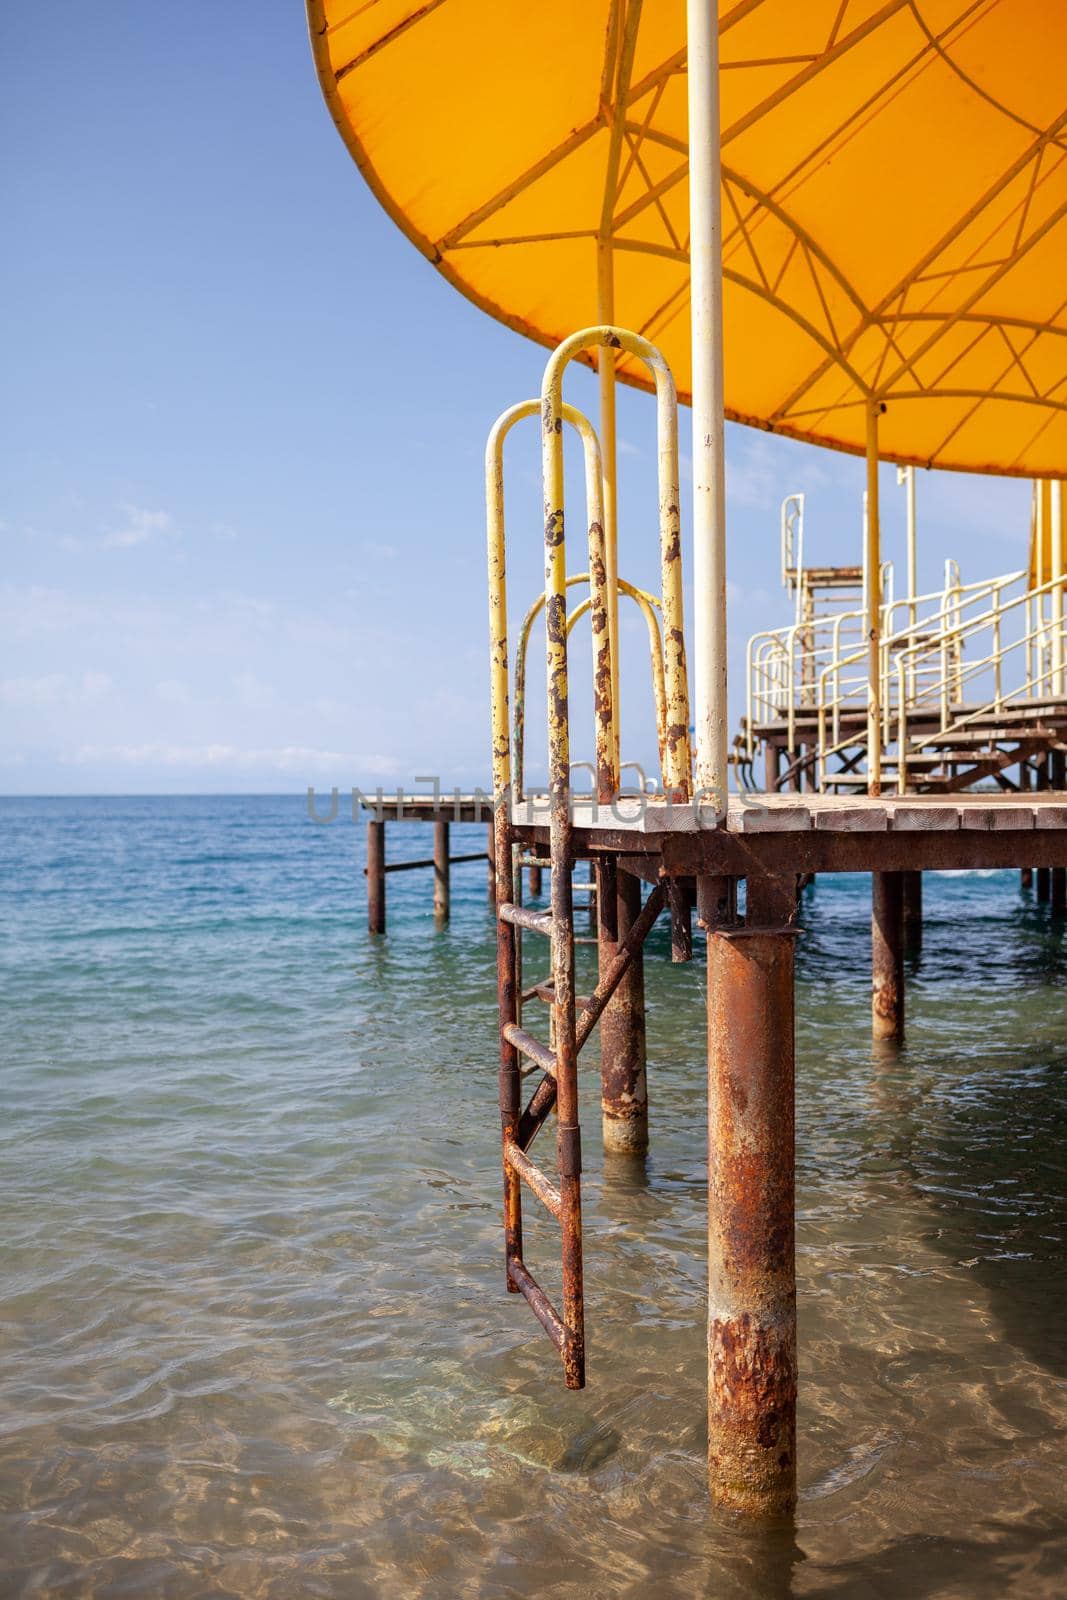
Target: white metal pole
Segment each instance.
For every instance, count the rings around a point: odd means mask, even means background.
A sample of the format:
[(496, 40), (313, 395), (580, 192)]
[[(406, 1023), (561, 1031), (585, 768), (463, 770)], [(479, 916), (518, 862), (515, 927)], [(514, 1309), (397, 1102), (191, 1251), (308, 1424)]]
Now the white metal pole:
[[(909, 612), (909, 627), (914, 630), (917, 620), (917, 609), (916, 605), (917, 587), (916, 509), (915, 476), (915, 467), (910, 465), (904, 468), (906, 488), (907, 569)], [(914, 642), (909, 637), (909, 643)]]
[(721, 201), (718, 59), (718, 6), (715, 0), (687, 0), (687, 15), (692, 385), (692, 430), (695, 623), (694, 656), (696, 787), (714, 795), (720, 816), (726, 813), (728, 772), (725, 503), (723, 411)]
[(881, 792), (881, 758), (882, 750), (880, 648), (881, 578), (880, 523), (878, 481), (878, 428), (879, 404), (873, 400), (868, 403), (866, 447), (867, 470), (866, 519), (864, 557), (865, 619), (868, 642), (868, 696), (867, 719), (868, 759), (868, 794), (878, 796)]
[[(612, 668), (611, 677), (613, 716), (613, 755), (615, 772), (619, 771), (620, 745), (617, 479), (616, 375), (614, 350), (604, 346), (598, 351), (599, 411), (603, 498), (608, 627)], [(597, 267), (597, 320), (601, 325), (614, 324), (614, 274), (613, 251), (610, 239), (600, 238), (598, 242)]]
[(1051, 563), (1054, 582), (1052, 590), (1052, 640), (1053, 694), (1060, 699), (1064, 694), (1064, 589), (1063, 488), (1062, 481), (1056, 479), (1049, 485), (1051, 520)]

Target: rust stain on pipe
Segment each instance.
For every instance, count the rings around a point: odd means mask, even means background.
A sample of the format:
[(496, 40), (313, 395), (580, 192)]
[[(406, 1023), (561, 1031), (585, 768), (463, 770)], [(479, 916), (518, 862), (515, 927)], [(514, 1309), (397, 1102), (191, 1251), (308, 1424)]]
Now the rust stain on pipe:
[[(643, 957), (638, 949), (600, 1016), (602, 1134), (605, 1151), (637, 1156), (644, 1155), (648, 1147), (648, 1107), (646, 1061), (646, 1032)], [(598, 862), (598, 947), (600, 980), (604, 980), (618, 954), (619, 948), (641, 913), (641, 884), (632, 874), (618, 869), (612, 857)]]
[(872, 874), (872, 1033), (878, 1039), (902, 1039), (904, 1031), (904, 971), (903, 967), (904, 915), (903, 873), (898, 872), (877, 872)]
[(715, 930), (708, 940), (709, 1292), (708, 1339), (709, 1477), (713, 1499), (726, 1507), (767, 1517), (787, 1515), (795, 1504), (796, 1322), (794, 1240), (794, 933), (790, 930)]
[(386, 925), (385, 872), (385, 821), (371, 820), (367, 824), (366, 866), (368, 899), (368, 930), (371, 934), (380, 935), (385, 933)]

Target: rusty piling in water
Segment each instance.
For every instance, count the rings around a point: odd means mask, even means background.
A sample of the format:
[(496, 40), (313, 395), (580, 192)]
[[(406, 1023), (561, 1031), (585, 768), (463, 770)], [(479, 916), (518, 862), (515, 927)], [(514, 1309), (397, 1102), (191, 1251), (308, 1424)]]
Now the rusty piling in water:
[(679, 878), (669, 878), (667, 885), (667, 897), (671, 930), (671, 962), (677, 964), (691, 961), (693, 952), (691, 906), (684, 883)]
[(498, 901), (498, 870), (496, 864), (496, 838), (494, 824), (491, 820), (488, 826), (487, 835), (488, 875), (488, 903), (495, 907)]
[[(1036, 872), (1036, 901), (1040, 904), (1048, 904), (1050, 897), (1051, 873), (1049, 867), (1037, 867)], [(1035, 766), (1035, 788), (1039, 791), (1046, 791), (1050, 787), (1049, 778), (1049, 764), (1047, 754), (1036, 757)]]
[[(642, 951), (638, 949), (600, 1016), (602, 1130), (604, 1151), (640, 1157), (648, 1150), (648, 1104), (647, 1093), (645, 995)], [(603, 857), (597, 865), (598, 971), (602, 982), (642, 909), (640, 879), (618, 867), (615, 857)]]
[(439, 925), (448, 922), (450, 914), (450, 829), (448, 820), (438, 818), (434, 823), (433, 871), (434, 875), (433, 906), (435, 920)]
[(902, 1039), (904, 1031), (904, 983), (903, 960), (904, 927), (903, 904), (903, 872), (873, 872), (872, 881), (872, 1032), (876, 1039)]
[(372, 819), (367, 822), (366, 867), (368, 906), (368, 931), (375, 936), (386, 932), (385, 838), (385, 821)]
[[(1050, 908), (1053, 913), (1062, 914), (1067, 911), (1067, 869), (1059, 866), (1055, 866), (1050, 869)], [(1049, 787), (1061, 792), (1065, 786), (1065, 756), (1063, 751), (1058, 749), (1050, 752), (1047, 758), (1049, 767)]]
[[(1028, 760), (1022, 759), (1019, 764), (1018, 773), (1018, 791), (1024, 795), (1031, 789), (1032, 770)], [(1033, 868), (1028, 865), (1020, 867), (1020, 889), (1024, 891), (1032, 890), (1033, 884)]]
[(903, 921), (903, 937), (905, 949), (913, 954), (921, 950), (923, 930), (923, 883), (922, 872), (917, 870), (908, 870), (902, 873)]
[(725, 1507), (767, 1517), (788, 1516), (796, 1501), (796, 1348), (794, 1146), (794, 931), (788, 928), (753, 926), (711, 929), (708, 939), (708, 1245), (709, 1267), (708, 1352), (709, 1481), (713, 1500)]

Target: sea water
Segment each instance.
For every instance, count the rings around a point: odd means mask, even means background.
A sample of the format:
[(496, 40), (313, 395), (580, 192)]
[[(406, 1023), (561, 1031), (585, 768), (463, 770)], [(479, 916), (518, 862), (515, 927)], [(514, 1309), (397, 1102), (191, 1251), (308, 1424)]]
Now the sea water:
[[(582, 1075), (589, 1387), (566, 1393), (555, 1354), (522, 1300), (503, 1292), (492, 916), (481, 863), (454, 867), (451, 925), (434, 930), (428, 873), (390, 876), (387, 938), (366, 935), (361, 825), (311, 823), (303, 797), (0, 801), (0, 1162), (0, 1591), (4, 1596), (549, 1597), (1054, 1597), (1067, 1591), (1065, 1224), (1067, 1220), (1067, 931), (1008, 872), (926, 876), (923, 951), (909, 961), (907, 1043), (898, 1051), (870, 1043), (868, 879), (822, 877), (804, 898), (798, 956), (799, 1506), (795, 1531), (759, 1532), (709, 1510), (705, 1485), (705, 1147), (703, 959), (672, 967), (665, 926), (652, 932), (646, 959), (652, 1149), (646, 1166), (601, 1157), (595, 1042)], [(527, 1260), (552, 1287), (558, 1234), (527, 1197)], [(429, 829), (390, 828), (390, 859), (429, 855)], [(480, 849), (484, 828), (453, 828), (455, 853)], [(588, 985), (596, 951), (581, 945), (578, 963)]]

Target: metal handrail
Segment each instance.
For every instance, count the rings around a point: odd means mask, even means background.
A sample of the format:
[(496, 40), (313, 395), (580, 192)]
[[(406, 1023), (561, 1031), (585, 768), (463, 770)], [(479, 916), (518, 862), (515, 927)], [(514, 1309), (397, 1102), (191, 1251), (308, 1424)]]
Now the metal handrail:
[[(656, 611), (662, 610), (659, 598), (617, 576), (618, 591), (634, 600), (645, 619), (648, 633), (661, 779), (665, 782), (665, 755), (667, 732), (667, 710), (661, 633)], [(529, 639), (532, 627), (545, 605), (545, 597), (542, 592), (536, 598), (523, 619), (516, 642), (514, 677), (513, 741), (513, 789), (515, 800), (521, 802), (525, 797), (524, 779), (526, 671)], [(584, 598), (568, 615), (566, 624), (568, 639), (579, 620), (591, 610), (594, 601), (591, 595)], [(567, 588), (590, 581), (588, 572), (567, 576)], [(618, 771), (620, 778), (622, 769), (636, 763), (620, 763)]]
[[(524, 401), (501, 414), (490, 433), (485, 457), (490, 609), (490, 651), (494, 797), (497, 807), (523, 793), (526, 661), (530, 630), (542, 608), (546, 613), (547, 714), (553, 839), (559, 831), (559, 803), (569, 783), (568, 638), (579, 618), (591, 612), (593, 640), (593, 695), (598, 799), (611, 800), (617, 791), (621, 771), (616, 698), (617, 642), (611, 638), (600, 443), (595, 428), (583, 414), (562, 400), (562, 382), (567, 363), (588, 349), (622, 350), (646, 365), (656, 387), (661, 598), (616, 578), (617, 589), (632, 599), (644, 615), (648, 632), (661, 774), (665, 790), (681, 800), (692, 792), (688, 688), (684, 639), (678, 479), (677, 398), (670, 370), (656, 347), (638, 335), (606, 325), (583, 330), (563, 342), (548, 358), (540, 398)], [(503, 453), (506, 436), (519, 420), (536, 415), (541, 421), (542, 467), (545, 505), (545, 587), (520, 626), (515, 667), (514, 726), (511, 708), (507, 612)], [(567, 423), (579, 433), (584, 451), (589, 560), (587, 572), (567, 577), (564, 538), (562, 424)], [(567, 616), (567, 589), (577, 583), (588, 583), (591, 593)]]
[[(1063, 628), (1060, 632), (1060, 651), (1043, 614), (1043, 602), (1058, 586), (1054, 578), (1004, 602), (1003, 592), (1026, 573), (1013, 573), (969, 587), (972, 600), (992, 600), (982, 612), (963, 618), (958, 594), (950, 593), (942, 611), (926, 621), (942, 619), (945, 625), (931, 637), (908, 641), (909, 627), (901, 630), (885, 663), (882, 694), (887, 701), (895, 679), (896, 743), (899, 788), (906, 788), (908, 757), (940, 742), (946, 734), (961, 730), (1006, 707), (1042, 703), (1042, 698), (1063, 698), (1065, 686), (1058, 659), (1063, 653)], [(857, 739), (840, 737), (841, 688), (841, 668), (865, 664), (866, 651), (858, 650), (824, 668), (819, 683), (817, 758), (824, 770), (828, 758), (856, 745)], [(937, 706), (939, 725), (936, 731), (909, 741), (907, 729), (909, 715)], [(992, 693), (968, 710), (962, 710), (964, 687), (981, 679), (984, 674), (992, 675)], [(1026, 668), (1019, 684), (1005, 692), (1004, 660), (1014, 651), (1022, 652)], [(938, 673), (927, 685), (920, 685), (915, 667), (925, 659), (937, 660)], [(990, 635), (990, 647), (981, 656), (964, 655), (965, 646), (986, 630)], [(1019, 614), (1025, 619), (1022, 633), (1005, 641), (1005, 620)], [(860, 672), (843, 683), (855, 685), (857, 702), (862, 703), (866, 688), (866, 676)], [(833, 736), (829, 743), (826, 737), (827, 714), (833, 712)], [(835, 677), (832, 698), (826, 693), (831, 674)]]

